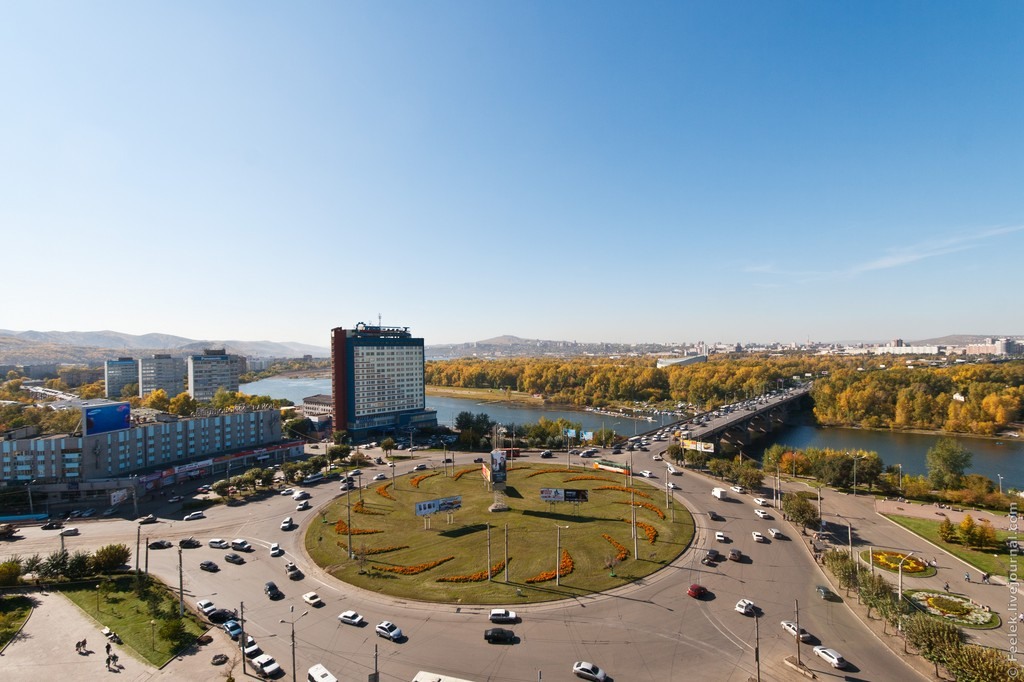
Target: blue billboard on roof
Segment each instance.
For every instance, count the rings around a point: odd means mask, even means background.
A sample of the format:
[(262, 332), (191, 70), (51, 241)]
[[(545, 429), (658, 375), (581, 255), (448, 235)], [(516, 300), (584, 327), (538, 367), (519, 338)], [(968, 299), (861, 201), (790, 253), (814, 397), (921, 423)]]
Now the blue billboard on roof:
[(130, 406), (127, 402), (94, 406), (82, 407), (83, 431), (84, 436), (126, 429), (130, 427)]

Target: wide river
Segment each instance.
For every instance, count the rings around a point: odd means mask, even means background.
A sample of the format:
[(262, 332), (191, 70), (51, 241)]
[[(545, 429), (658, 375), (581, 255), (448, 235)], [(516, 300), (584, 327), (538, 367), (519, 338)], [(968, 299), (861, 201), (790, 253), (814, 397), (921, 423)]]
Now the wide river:
[[(816, 447), (843, 450), (861, 450), (877, 452), (885, 464), (902, 464), (904, 474), (910, 475), (927, 474), (925, 456), (939, 436), (906, 433), (806, 426), (792, 426), (777, 432), (749, 454), (759, 457), (764, 448), (776, 442), (796, 448)], [(491, 419), (504, 425), (536, 423), (542, 416), (552, 420), (563, 418), (582, 425), (584, 430), (613, 429), (622, 436), (642, 433), (676, 421), (674, 416), (660, 415), (654, 423), (626, 418), (618, 418), (590, 412), (530, 407), (427, 395), (426, 406), (437, 411), (439, 424), (451, 426), (459, 412), (487, 413)], [(961, 438), (961, 442), (974, 456), (970, 472), (981, 474), (996, 482), (1001, 474), (1004, 491), (1012, 487), (1024, 490), (1024, 439), (1012, 438), (1001, 440)], [(329, 379), (287, 378), (271, 378), (243, 385), (240, 390), (247, 394), (284, 398), (300, 405), (303, 398), (317, 394), (330, 394), (331, 388)]]

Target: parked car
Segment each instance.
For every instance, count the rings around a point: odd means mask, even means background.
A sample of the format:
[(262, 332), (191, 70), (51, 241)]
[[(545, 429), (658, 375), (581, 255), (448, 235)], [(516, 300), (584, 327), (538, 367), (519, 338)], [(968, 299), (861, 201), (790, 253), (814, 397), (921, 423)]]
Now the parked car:
[(578, 661), (573, 664), (572, 672), (578, 677), (596, 682), (604, 682), (607, 678), (607, 674), (598, 665), (584, 661)]
[(208, 616), (212, 613), (217, 610), (217, 609), (213, 602), (209, 600), (200, 600), (195, 603), (197, 608), (204, 616)]
[(209, 547), (219, 549), (228, 549), (230, 546), (228, 542), (222, 539), (217, 538), (211, 539), (208, 543)]
[(515, 635), (514, 631), (502, 628), (491, 628), (484, 631), (484, 640), (490, 643), (512, 643), (515, 639)]
[(803, 642), (805, 642), (811, 639), (810, 635), (803, 627), (799, 628), (795, 622), (791, 621), (781, 621), (780, 624), (784, 630), (792, 636), (797, 637)]
[(375, 627), (375, 631), (378, 636), (383, 637), (392, 641), (397, 641), (402, 638), (403, 634), (399, 627), (390, 621), (383, 621)]
[(237, 640), (242, 632), (242, 628), (238, 621), (232, 619), (224, 623), (222, 627), (225, 631), (233, 640)]
[(68, 527), (70, 528), (65, 528), (60, 531), (60, 536), (76, 536), (80, 534), (78, 527)]
[(173, 545), (170, 541), (166, 540), (156, 540), (151, 542), (147, 545), (149, 549), (167, 549), (172, 547)]
[(206, 517), (203, 511), (194, 511), (184, 516), (183, 520), (188, 521), (196, 520), (201, 519)]
[(240, 640), (240, 648), (245, 656), (251, 658), (260, 654), (262, 651), (252, 636), (247, 635), (244, 641)]
[(180, 540), (178, 544), (181, 548), (188, 549), (192, 549), (197, 548), (201, 546), (201, 542), (193, 537), (189, 537)]
[(847, 667), (847, 663), (843, 657), (836, 650), (822, 646), (816, 646), (813, 650), (815, 654), (830, 664), (833, 668), (840, 669)]
[(92, 508), (91, 508), (84, 510), (81, 514), (81, 518), (86, 518), (94, 516), (96, 513), (96, 509)]
[(218, 624), (223, 624), (230, 620), (234, 620), (236, 618), (236, 614), (234, 610), (226, 609), (216, 609), (207, 615), (207, 617), (211, 623)]
[(292, 488), (286, 488), (282, 490), (281, 489), (280, 494), (284, 496), (291, 495), (292, 495), (294, 491), (293, 490)]
[(168, 500), (169, 503), (175, 503), (182, 502), (184, 501), (184, 497), (179, 495), (171, 496)]
[(143, 517), (138, 520), (138, 523), (143, 525), (148, 524), (157, 523), (159, 519), (152, 514), (148, 515)]
[(197, 488), (197, 493), (207, 493), (211, 492), (211, 487), (208, 485), (202, 485), (198, 487)]
[(319, 607), (324, 605), (324, 603), (316, 592), (309, 592), (302, 595), (302, 600), (311, 606)]
[(365, 623), (365, 621), (361, 615), (355, 611), (350, 610), (342, 613), (338, 616), (338, 620), (342, 623), (358, 627)]
[(734, 610), (743, 614), (744, 615), (753, 616), (756, 608), (753, 602), (748, 599), (742, 599), (737, 602)]
[(207, 560), (200, 563), (200, 569), (204, 571), (211, 572), (215, 572), (219, 571), (219, 567), (215, 562)]
[(263, 674), (269, 677), (275, 677), (284, 673), (273, 657), (268, 654), (262, 654), (253, 660), (253, 665), (257, 667)]
[(234, 564), (240, 565), (245, 563), (245, 559), (239, 555), (235, 553), (229, 553), (224, 556), (225, 561)]
[(506, 609), (491, 609), (489, 616), (489, 620), (494, 623), (514, 623), (518, 622), (518, 616), (516, 612)]
[(703, 586), (698, 584), (692, 584), (687, 591), (688, 596), (696, 599), (700, 599), (704, 597), (707, 593), (707, 589)]

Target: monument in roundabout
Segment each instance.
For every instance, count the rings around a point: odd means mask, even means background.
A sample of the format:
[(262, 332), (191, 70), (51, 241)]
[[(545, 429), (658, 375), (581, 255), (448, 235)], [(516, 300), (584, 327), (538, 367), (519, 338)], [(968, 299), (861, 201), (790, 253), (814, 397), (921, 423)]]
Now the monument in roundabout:
[(461, 465), (454, 461), (443, 466), (393, 477), (334, 499), (307, 525), (304, 543), (309, 557), (336, 578), (361, 588), (402, 598), (448, 603), (495, 604), (540, 602), (592, 594), (623, 586), (667, 566), (689, 546), (695, 529), (692, 516), (663, 488), (631, 476), (627, 465), (599, 460), (576, 466), (516, 459), (512, 450), (495, 450), (481, 463)]

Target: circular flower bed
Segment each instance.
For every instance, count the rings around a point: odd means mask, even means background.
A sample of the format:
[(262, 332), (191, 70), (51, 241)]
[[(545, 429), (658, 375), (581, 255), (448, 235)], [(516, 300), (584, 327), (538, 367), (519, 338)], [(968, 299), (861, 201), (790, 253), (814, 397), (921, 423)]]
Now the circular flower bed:
[(865, 551), (861, 553), (861, 559), (865, 562), (873, 562), (874, 566), (893, 572), (898, 572), (902, 560), (902, 574), (914, 577), (928, 577), (936, 574), (935, 569), (927, 564), (924, 559), (913, 556), (906, 558), (908, 554), (892, 551), (876, 550), (869, 553)]
[(968, 597), (957, 594), (937, 592), (928, 590), (904, 591), (904, 593), (915, 606), (931, 615), (945, 619), (964, 627), (977, 628), (989, 628), (998, 627), (1000, 623), (999, 617), (982, 606), (971, 601)]

